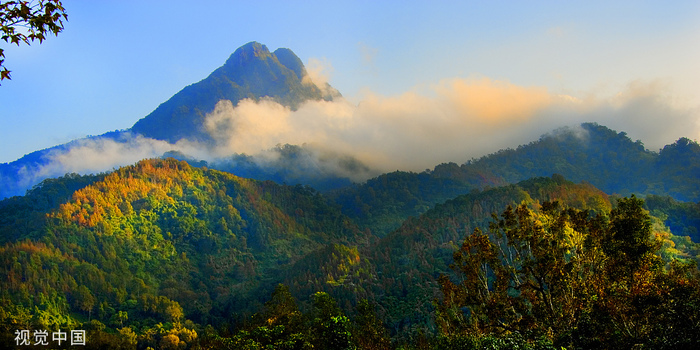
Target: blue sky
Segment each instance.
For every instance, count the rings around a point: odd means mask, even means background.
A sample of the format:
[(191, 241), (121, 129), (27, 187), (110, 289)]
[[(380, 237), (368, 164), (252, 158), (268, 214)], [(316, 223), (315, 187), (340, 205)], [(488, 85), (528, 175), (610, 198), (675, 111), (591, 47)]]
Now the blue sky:
[[(700, 1), (626, 1), (622, 2), (440, 1), (346, 1), (111, 1), (63, 0), (69, 17), (63, 32), (38, 45), (15, 47), (2, 43), (13, 79), (0, 85), (0, 162), (10, 162), (27, 153), (86, 136), (129, 127), (185, 86), (197, 82), (219, 67), (236, 48), (250, 41), (259, 41), (271, 49), (289, 47), (305, 62), (321, 72), (349, 101), (360, 102), (367, 94), (388, 97), (414, 92), (429, 96), (448, 79), (487, 79), (527, 88), (542, 88), (552, 95), (564, 95), (583, 100), (595, 98), (601, 101), (631, 92), (651, 96), (659, 110), (682, 114), (688, 125), (698, 125), (700, 102)], [(668, 143), (681, 136), (699, 139), (698, 129), (669, 130), (661, 140), (648, 140), (664, 118), (645, 117), (631, 135), (653, 145)]]

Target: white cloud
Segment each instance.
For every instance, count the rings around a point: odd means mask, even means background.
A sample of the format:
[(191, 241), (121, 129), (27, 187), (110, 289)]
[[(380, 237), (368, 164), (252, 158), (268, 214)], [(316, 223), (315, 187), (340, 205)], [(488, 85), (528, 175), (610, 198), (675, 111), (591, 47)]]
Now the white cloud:
[(306, 65), (307, 75), (302, 80), (303, 83), (310, 84), (308, 83), (314, 84), (323, 91), (324, 94), (328, 94), (332, 92), (328, 83), (334, 70), (332, 65), (326, 58), (310, 58)]
[(556, 128), (592, 121), (627, 133), (634, 138), (640, 138), (651, 148), (672, 142), (684, 135), (696, 136), (698, 131), (697, 112), (682, 110), (672, 107), (665, 98), (663, 86), (653, 83), (634, 83), (619, 95), (608, 98), (588, 97), (581, 99), (572, 96), (552, 94), (542, 87), (522, 87), (508, 82), (485, 79), (448, 79), (434, 85), (429, 93), (421, 94), (413, 91), (394, 96), (387, 96), (366, 92), (355, 105), (342, 98), (331, 101), (309, 101), (294, 112), (270, 100), (259, 101), (243, 100), (235, 107), (229, 102), (219, 102), (215, 112), (207, 117), (208, 130), (218, 142), (217, 153), (221, 155), (232, 152), (254, 154), (259, 150), (271, 148), (278, 144), (307, 144), (337, 153), (352, 155), (372, 167), (384, 171), (401, 170), (422, 170), (446, 161), (460, 162), (505, 148), (527, 143)]
[[(126, 133), (119, 141), (105, 138), (76, 140), (68, 149), (55, 149), (46, 156), (50, 162), (38, 169), (23, 168), (23, 186), (29, 187), (44, 178), (58, 176), (68, 173), (95, 173), (134, 163), (144, 158), (158, 157), (167, 151), (176, 150), (193, 157), (210, 161), (237, 153), (252, 155), (262, 164), (273, 161), (278, 153), (265, 151), (281, 144), (304, 145), (316, 159), (304, 160), (308, 171), (338, 172), (360, 182), (378, 171), (408, 170), (419, 171), (449, 161), (460, 163), (508, 147), (513, 147), (533, 141), (543, 134), (563, 126), (572, 126), (591, 121), (625, 132), (634, 140), (641, 139), (649, 149), (655, 150), (683, 136), (700, 139), (700, 108), (684, 109), (673, 106), (665, 91), (665, 85), (657, 82), (633, 82), (623, 91), (609, 98), (597, 97), (592, 93), (582, 98), (553, 94), (540, 87), (523, 87), (508, 82), (485, 79), (447, 79), (436, 84), (426, 93), (411, 91), (395, 96), (385, 96), (366, 91), (357, 104), (341, 98), (330, 101), (309, 101), (293, 111), (269, 99), (254, 100), (244, 99), (235, 106), (229, 101), (220, 101), (213, 112), (206, 116), (204, 127), (215, 141), (215, 145), (206, 145), (182, 140), (175, 144)], [(343, 168), (343, 164), (352, 157), (373, 168), (354, 173)], [(338, 161), (328, 160), (336, 156)]]

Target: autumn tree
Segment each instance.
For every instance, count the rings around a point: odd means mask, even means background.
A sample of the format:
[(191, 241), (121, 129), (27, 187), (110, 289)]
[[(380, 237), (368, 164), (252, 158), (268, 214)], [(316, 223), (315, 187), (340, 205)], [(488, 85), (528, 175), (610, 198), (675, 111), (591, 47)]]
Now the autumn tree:
[[(49, 33), (56, 35), (63, 30), (63, 21), (67, 19), (67, 15), (63, 6), (60, 0), (38, 0), (37, 2), (20, 0), (16, 1), (7, 1), (0, 4), (0, 37), (7, 43), (19, 45), (23, 43), (28, 45), (36, 40), (43, 42)], [(10, 72), (4, 65), (4, 50), (0, 47), (0, 81), (6, 79), (10, 79)]]
[[(613, 212), (592, 216), (588, 212), (562, 207), (556, 202), (542, 204), (541, 208), (532, 210), (525, 205), (509, 207), (499, 216), (494, 215), (487, 234), (479, 230), (466, 237), (460, 249), (454, 253), (454, 262), (451, 266), (461, 281), (442, 275), (439, 280), (444, 297), (438, 308), (438, 322), (443, 334), (449, 337), (470, 334), (494, 335), (523, 334), (531, 341), (544, 338), (569, 348), (603, 348), (612, 344), (625, 348), (641, 344), (657, 344), (660, 337), (658, 323), (669, 318), (680, 320), (667, 309), (684, 310), (684, 318), (697, 319), (698, 311), (688, 307), (676, 305), (680, 301), (670, 296), (682, 292), (693, 296), (687, 300), (696, 300), (700, 292), (688, 286), (698, 284), (689, 267), (676, 263), (668, 270), (664, 270), (660, 259), (655, 253), (659, 246), (652, 236), (649, 214), (643, 210), (643, 201), (633, 197), (621, 199)], [(683, 334), (692, 334), (686, 326)], [(697, 323), (691, 329), (700, 329)]]
[(120, 348), (125, 349), (135, 349), (137, 344), (137, 334), (129, 327), (125, 327), (118, 329)]

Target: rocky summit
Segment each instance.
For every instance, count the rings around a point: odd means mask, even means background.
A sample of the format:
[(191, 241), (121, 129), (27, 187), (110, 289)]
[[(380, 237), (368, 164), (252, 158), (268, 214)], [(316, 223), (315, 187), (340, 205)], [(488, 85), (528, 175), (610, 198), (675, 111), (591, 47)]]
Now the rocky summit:
[(182, 139), (187, 139), (206, 142), (211, 140), (202, 127), (205, 116), (214, 110), (215, 104), (222, 100), (229, 100), (235, 105), (243, 98), (257, 99), (268, 97), (284, 105), (294, 109), (307, 100), (331, 99), (339, 94), (335, 92), (326, 95), (320, 88), (304, 78), (308, 74), (302, 62), (290, 49), (282, 48), (272, 52), (264, 45), (257, 42), (250, 42), (237, 49), (228, 59), (223, 66), (217, 69), (206, 78), (183, 89), (146, 116), (135, 123), (131, 131), (144, 136), (174, 143)]

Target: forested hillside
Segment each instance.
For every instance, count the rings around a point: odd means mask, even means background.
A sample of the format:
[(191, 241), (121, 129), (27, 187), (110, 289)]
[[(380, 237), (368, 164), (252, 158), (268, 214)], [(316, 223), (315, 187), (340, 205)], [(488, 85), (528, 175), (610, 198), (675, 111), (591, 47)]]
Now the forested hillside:
[(397, 171), (371, 179), (362, 184), (334, 191), (329, 195), (343, 207), (343, 211), (362, 225), (370, 226), (378, 235), (383, 235), (398, 227), (407, 217), (419, 215), (436, 204), (473, 190), (515, 183), (535, 177), (549, 177), (557, 173), (574, 182), (585, 181), (607, 193), (627, 196), (631, 194), (671, 196), (676, 200), (694, 202), (700, 201), (700, 145), (696, 142), (683, 138), (657, 152), (646, 150), (640, 141), (633, 142), (626, 135), (594, 123), (586, 123), (578, 127), (557, 130), (543, 136), (538, 140), (514, 149), (508, 149), (459, 165), (452, 163), (438, 165), (433, 170), (417, 173)]
[[(452, 289), (445, 280), (461, 280), (459, 272), (449, 269), (463, 240), (477, 230), (487, 231), (494, 222), (493, 214), (518, 205), (536, 214), (553, 201), (588, 218), (600, 217), (604, 226), (618, 202), (589, 183), (574, 184), (560, 175), (480, 190), (450, 199), (402, 223), (397, 229), (381, 237), (343, 214), (339, 206), (312, 188), (252, 180), (170, 159), (148, 160), (98, 176), (72, 176), (46, 181), (25, 196), (0, 201), (2, 242), (0, 257), (3, 279), (0, 294), (0, 330), (5, 344), (14, 344), (15, 329), (86, 329), (89, 347), (154, 348), (293, 348), (350, 348), (430, 347), (453, 348), (458, 340), (476, 344), (494, 342), (504, 349), (517, 344), (584, 344), (538, 331), (515, 337), (510, 333), (483, 329), (475, 334), (466, 323), (444, 313), (455, 305), (443, 299)], [(649, 252), (660, 259), (655, 278), (663, 279), (678, 271), (673, 283), (695, 283), (693, 272), (672, 261), (696, 261), (700, 254), (697, 244), (669, 232), (662, 220), (670, 220), (684, 233), (694, 232), (697, 207), (665, 197), (651, 197), (647, 207), (658, 217), (648, 217), (648, 232), (643, 234), (654, 248)], [(396, 197), (403, 201), (402, 192), (397, 188)], [(697, 296), (690, 290), (690, 301)]]
[[(338, 250), (345, 251), (347, 244), (367, 244), (372, 240), (312, 189), (300, 186), (292, 187), (245, 179), (217, 171), (194, 168), (185, 163), (171, 160), (146, 160), (130, 167), (122, 168), (75, 192), (70, 199), (43, 216), (33, 215), (34, 222), (28, 224), (22, 215), (31, 206), (36, 211), (53, 206), (39, 202), (20, 205), (3, 205), (3, 241), (7, 242), (0, 250), (3, 273), (1, 324), (6, 337), (15, 329), (33, 326), (50, 329), (83, 325), (99, 329), (122, 329), (127, 325), (152, 336), (143, 343), (155, 342), (168, 332), (189, 332), (194, 322), (200, 325), (233, 323), (255, 308), (293, 266), (311, 252), (320, 259), (329, 259), (325, 266), (333, 271), (321, 278), (341, 278), (343, 262), (324, 257)], [(45, 187), (44, 197), (59, 200), (64, 193), (59, 192), (53, 197), (51, 181), (26, 198), (42, 198), (37, 194)], [(75, 184), (93, 180), (77, 178), (67, 182)]]
[[(557, 175), (552, 178), (537, 178), (510, 185), (464, 195), (437, 205), (419, 217), (406, 220), (401, 227), (384, 237), (372, 250), (371, 256), (376, 265), (378, 283), (374, 285), (376, 295), (383, 296), (378, 302), (386, 313), (387, 321), (395, 331), (418, 332), (421, 327), (433, 327), (430, 314), (425, 310), (430, 310), (435, 299), (440, 297), (437, 278), (440, 274), (450, 274), (448, 267), (452, 260), (452, 255), (464, 238), (476, 229), (487, 231), (492, 220), (492, 213), (498, 213), (508, 206), (524, 205), (535, 210), (545, 201), (557, 201), (563, 205), (594, 214), (609, 212), (613, 207), (615, 200), (589, 184), (574, 184)], [(654, 233), (664, 243), (659, 253), (668, 260), (679, 258), (694, 260), (700, 259), (698, 244), (686, 243), (685, 238), (673, 236), (660, 220), (655, 219)]]

